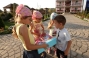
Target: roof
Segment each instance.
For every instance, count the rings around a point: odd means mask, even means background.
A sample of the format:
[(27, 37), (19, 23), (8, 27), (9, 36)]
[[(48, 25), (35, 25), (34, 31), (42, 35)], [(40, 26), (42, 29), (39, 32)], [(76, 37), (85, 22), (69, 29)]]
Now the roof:
[(3, 7), (4, 8), (12, 8), (14, 6), (12, 5), (15, 4), (17, 6), (19, 5), (15, 3), (11, 4), (9, 4)]

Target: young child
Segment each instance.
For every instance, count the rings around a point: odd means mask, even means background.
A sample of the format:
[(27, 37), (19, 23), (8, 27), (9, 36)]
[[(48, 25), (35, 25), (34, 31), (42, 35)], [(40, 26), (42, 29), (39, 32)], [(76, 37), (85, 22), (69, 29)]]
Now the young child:
[[(50, 15), (50, 21), (48, 25), (49, 33), (49, 35), (53, 37), (54, 36), (56, 36), (56, 29), (54, 25), (54, 19), (58, 14), (54, 12)], [(50, 53), (51, 47), (50, 49), (49, 47), (47, 52)], [(54, 52), (55, 56), (56, 54), (56, 49)]]
[[(40, 12), (35, 10), (36, 11), (33, 11), (32, 19), (33, 19), (32, 25), (33, 25), (30, 30), (31, 30), (31, 31), (34, 36), (35, 40), (35, 44), (36, 44), (40, 45), (44, 43), (46, 38), (45, 39), (46, 33), (44, 31), (44, 27), (42, 23), (42, 17), (43, 17), (41, 13)], [(45, 58), (46, 57), (46, 53), (44, 52), (43, 52), (40, 54), (42, 58)]]
[(36, 11), (33, 11), (32, 19), (33, 19), (32, 23), (33, 25), (31, 29), (31, 31), (33, 34), (35, 39), (35, 43), (38, 44), (39, 44), (39, 43), (44, 41), (45, 33), (44, 31), (44, 27), (42, 23), (42, 14), (38, 11), (34, 10)]
[(50, 15), (50, 21), (48, 25), (49, 33), (50, 36), (55, 36), (56, 34), (56, 29), (54, 25), (54, 19), (58, 14), (54, 12)]
[(57, 56), (59, 58), (67, 58), (69, 50), (70, 50), (71, 44), (72, 42), (69, 34), (65, 27), (64, 27), (66, 22), (66, 18), (62, 15), (57, 15), (54, 19), (54, 23), (56, 28), (58, 29), (57, 32), (57, 45), (56, 43), (57, 52), (56, 50)]
[(15, 19), (16, 23), (15, 26), (12, 31), (14, 32), (12, 33), (16, 38), (20, 39), (21, 43), (22, 42), (24, 48), (23, 57), (24, 58), (40, 58), (40, 54), (39, 56), (37, 49), (42, 48), (47, 48), (47, 44), (43, 43), (42, 45), (35, 45), (35, 41), (34, 38), (29, 29), (27, 26), (27, 25), (31, 24), (32, 19), (31, 15), (32, 17), (32, 12), (29, 10), (31, 9), (29, 9), (23, 5), (22, 4), (20, 5), (16, 8), (16, 14)]

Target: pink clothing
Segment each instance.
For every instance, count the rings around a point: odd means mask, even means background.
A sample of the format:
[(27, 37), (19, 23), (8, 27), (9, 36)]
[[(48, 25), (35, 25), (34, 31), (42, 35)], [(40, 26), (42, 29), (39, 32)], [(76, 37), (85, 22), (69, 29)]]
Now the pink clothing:
[(40, 12), (35, 10), (36, 11), (33, 11), (32, 19), (34, 20), (36, 18), (42, 18), (43, 17), (41, 13)]
[[(36, 38), (35, 39), (35, 44), (39, 44), (45, 42), (47, 40), (49, 39), (47, 38), (51, 39), (53, 37), (47, 34), (44, 35), (46, 36), (40, 36)], [(43, 40), (41, 40), (42, 37)]]
[(34, 27), (32, 31), (35, 33), (38, 33), (38, 35), (34, 35), (34, 36), (36, 43), (40, 42), (41, 40), (41, 43), (43, 39), (44, 41), (44, 36), (42, 28), (41, 24), (42, 26), (42, 22), (38, 23), (35, 23), (33, 20), (33, 23)]
[(40, 44), (41, 43), (45, 41), (42, 41), (40, 37), (36, 37), (38, 38), (35, 38), (35, 44)]
[(34, 29), (33, 30), (34, 32), (42, 34), (42, 30), (43, 32), (42, 27), (42, 25), (41, 27), (42, 23), (43, 22), (37, 23), (36, 24), (33, 20)]
[(26, 7), (22, 4), (20, 5), (16, 8), (16, 12), (17, 16), (19, 14), (22, 16), (32, 16), (32, 13), (29, 8)]

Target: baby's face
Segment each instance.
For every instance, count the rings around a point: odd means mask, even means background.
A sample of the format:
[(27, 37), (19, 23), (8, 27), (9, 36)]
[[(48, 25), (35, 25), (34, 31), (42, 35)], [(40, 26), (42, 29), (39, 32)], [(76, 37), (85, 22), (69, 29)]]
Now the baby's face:
[(42, 18), (36, 18), (35, 21), (39, 23), (41, 22)]

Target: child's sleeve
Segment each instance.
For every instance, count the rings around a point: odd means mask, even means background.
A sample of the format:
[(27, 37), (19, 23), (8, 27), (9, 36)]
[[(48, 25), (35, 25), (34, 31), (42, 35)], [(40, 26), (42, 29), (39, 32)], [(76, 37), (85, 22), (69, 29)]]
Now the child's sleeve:
[(70, 34), (67, 32), (69, 31), (65, 32), (64, 34), (66, 41), (70, 41), (71, 39)]

